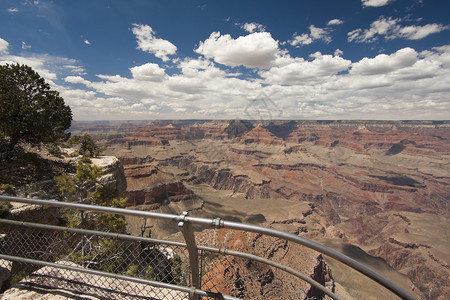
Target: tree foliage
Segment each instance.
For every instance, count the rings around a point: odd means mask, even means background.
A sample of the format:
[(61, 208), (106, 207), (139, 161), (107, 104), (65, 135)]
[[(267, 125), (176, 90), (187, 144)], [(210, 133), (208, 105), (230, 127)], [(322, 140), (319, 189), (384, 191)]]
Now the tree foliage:
[[(124, 208), (127, 200), (126, 198), (112, 199), (107, 195), (105, 186), (102, 185), (99, 180), (103, 173), (102, 169), (91, 162), (90, 158), (82, 155), (77, 164), (77, 169), (75, 174), (70, 174), (64, 173), (54, 178), (65, 201), (113, 207), (120, 208)], [(109, 272), (125, 272), (128, 266), (126, 250), (119, 241), (99, 237), (82, 235), (80, 239), (68, 255), (69, 258), (85, 267), (90, 267)], [(103, 231), (119, 233), (125, 233), (126, 226), (127, 224), (123, 216), (115, 214), (101, 213), (89, 211), (82, 211), (66, 209), (63, 215), (68, 227)]]
[[(103, 172), (101, 168), (92, 164), (88, 158), (83, 156), (78, 162), (77, 169), (75, 174), (70, 174), (64, 173), (54, 178), (65, 201), (113, 207), (120, 208), (124, 208), (126, 203), (126, 198), (114, 199), (110, 199), (106, 192), (106, 188), (98, 181), (103, 174)], [(67, 210), (64, 216), (67, 222), (69, 227), (94, 229), (99, 230), (104, 230), (112, 232), (123, 232), (126, 226), (126, 222), (121, 216), (113, 214), (98, 213), (92, 212), (79, 212)]]
[(65, 104), (63, 99), (57, 91), (52, 90), (42, 77), (28, 66), (16, 64), (12, 65), (7, 64), (5, 65), (0, 65), (0, 139), (8, 153), (12, 151), (18, 142), (22, 141), (34, 145), (45, 144), (65, 140), (70, 136), (64, 132), (70, 127), (72, 119), (72, 113), (70, 107)]
[(10, 207), (11, 209), (11, 204), (9, 202), (5, 201), (0, 201), (0, 217), (3, 217), (8, 215), (9, 213)]
[(85, 135), (76, 135), (71, 137), (68, 142), (69, 146), (79, 145), (78, 154), (83, 156), (86, 157), (96, 157), (100, 155), (106, 149), (106, 145), (105, 145), (101, 147), (96, 144), (97, 140), (92, 138), (88, 133), (83, 134)]

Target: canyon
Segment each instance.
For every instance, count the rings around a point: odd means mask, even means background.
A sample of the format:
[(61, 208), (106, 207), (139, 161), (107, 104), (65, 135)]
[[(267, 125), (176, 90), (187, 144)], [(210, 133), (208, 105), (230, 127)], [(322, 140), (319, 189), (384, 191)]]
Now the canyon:
[[(105, 154), (117, 157), (123, 166), (127, 184), (128, 208), (176, 213), (188, 210), (191, 216), (220, 217), (226, 220), (257, 224), (291, 232), (324, 244), (354, 258), (371, 267), (421, 299), (450, 299), (450, 255), (448, 248), (450, 241), (449, 208), (450, 188), (450, 121), (318, 121), (160, 120), (156, 121), (134, 121), (74, 122), (71, 129), (73, 135), (88, 133), (108, 147)], [(334, 281), (351, 297), (357, 299), (377, 294), (380, 299), (389, 297), (374, 284), (361, 279), (352, 271), (325, 257), (324, 260), (333, 273)], [(168, 237), (179, 230), (155, 223), (149, 224), (152, 237)], [(139, 232), (138, 225), (129, 220), (131, 229)], [(208, 234), (197, 227), (198, 234)]]

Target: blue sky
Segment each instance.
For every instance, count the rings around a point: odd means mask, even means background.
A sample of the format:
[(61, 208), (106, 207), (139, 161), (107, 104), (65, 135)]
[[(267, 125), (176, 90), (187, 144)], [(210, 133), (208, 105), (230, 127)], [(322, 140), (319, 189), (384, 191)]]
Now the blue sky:
[(80, 0), (1, 0), (0, 5), (0, 64), (20, 62), (30, 65), (56, 89), (71, 107), (76, 120), (192, 119), (450, 119), (450, 1), (438, 0), (258, 1), (254, 0), (224, 1)]

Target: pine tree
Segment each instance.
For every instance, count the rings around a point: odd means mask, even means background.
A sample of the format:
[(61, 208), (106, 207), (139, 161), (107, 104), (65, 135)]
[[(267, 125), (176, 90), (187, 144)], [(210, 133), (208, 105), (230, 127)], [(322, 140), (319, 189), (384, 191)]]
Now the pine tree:
[(0, 65), (0, 141), (1, 151), (5, 153), (7, 158), (12, 158), (14, 147), (21, 141), (34, 145), (53, 143), (65, 140), (70, 136), (65, 131), (70, 127), (72, 119), (72, 113), (70, 107), (65, 104), (63, 99), (57, 91), (52, 90), (42, 77), (31, 68), (25, 65)]

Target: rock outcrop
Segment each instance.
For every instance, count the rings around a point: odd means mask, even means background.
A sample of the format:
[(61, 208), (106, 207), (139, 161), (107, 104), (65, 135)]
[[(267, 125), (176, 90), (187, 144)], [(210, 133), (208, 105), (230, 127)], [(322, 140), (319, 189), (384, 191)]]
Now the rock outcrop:
[(127, 183), (123, 166), (119, 160), (119, 159), (113, 156), (103, 156), (101, 157), (93, 158), (92, 163), (102, 168), (103, 172), (102, 176), (99, 180), (100, 184), (105, 185), (107, 193), (109, 197), (114, 198), (122, 196), (126, 191), (127, 187)]
[[(210, 266), (203, 275), (202, 281), (205, 282), (205, 288), (213, 292), (221, 292), (239, 298), (263, 298), (267, 299), (274, 298), (290, 298), (294, 296), (298, 299), (312, 299), (312, 297), (323, 300), (323, 293), (309, 287), (307, 283), (292, 276), (278, 269), (244, 259), (211, 254), (205, 257), (205, 262)], [(294, 268), (308, 274), (317, 281), (325, 285), (333, 291), (334, 287), (334, 281), (330, 269), (321, 256), (309, 249), (281, 240), (262, 235), (223, 229), (218, 230), (205, 230), (197, 235), (198, 242), (204, 245), (216, 244), (222, 248), (237, 251), (255, 254)]]

